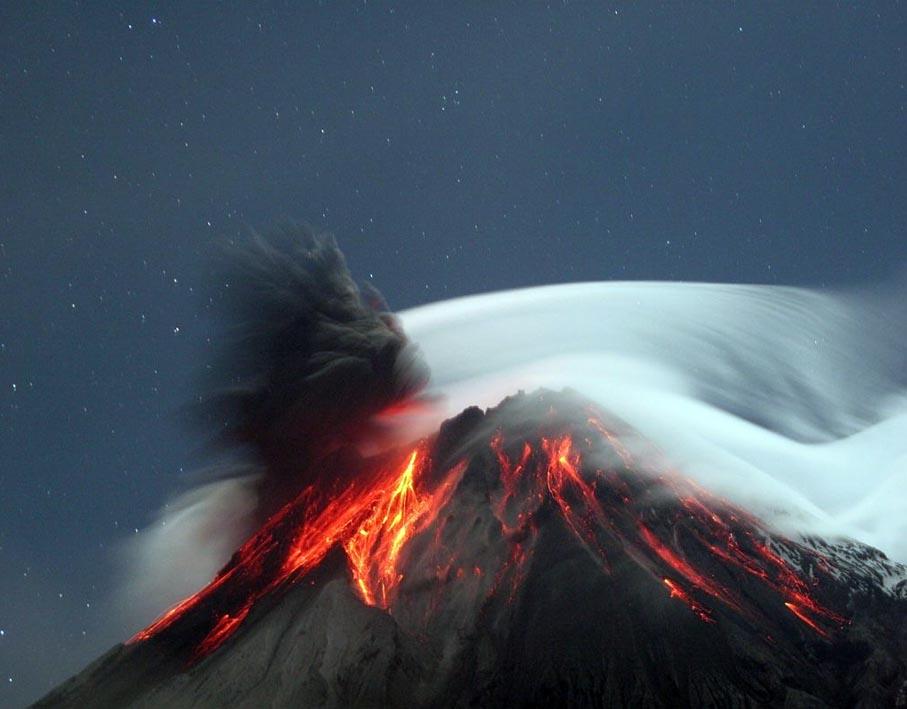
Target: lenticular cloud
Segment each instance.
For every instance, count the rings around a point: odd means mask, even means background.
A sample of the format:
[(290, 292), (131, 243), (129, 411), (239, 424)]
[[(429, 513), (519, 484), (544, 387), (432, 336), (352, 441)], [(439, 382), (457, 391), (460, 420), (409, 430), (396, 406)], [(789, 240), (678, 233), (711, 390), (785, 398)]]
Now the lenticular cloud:
[[(417, 346), (431, 373), (427, 389), (407, 388), (421, 405), (384, 407), (377, 415), (384, 434), (376, 445), (402, 444), (436, 432), (440, 422), (470, 406), (491, 407), (520, 390), (572, 388), (627, 424), (637, 440), (620, 440), (647, 474), (672, 469), (756, 515), (784, 534), (852, 538), (879, 548), (897, 561), (907, 562), (907, 336), (902, 327), (900, 300), (878, 294), (845, 295), (782, 287), (677, 283), (586, 283), (507, 291), (440, 302), (400, 312), (397, 337)], [(242, 476), (228, 468), (221, 479), (172, 499), (155, 523), (124, 548), (125, 580), (116, 597), (132, 627), (206, 584), (255, 528), (273, 461), (263, 457)], [(258, 368), (271, 373), (270, 348), (256, 348)], [(279, 432), (289, 430), (274, 414), (254, 420)], [(270, 385), (262, 390), (283, 403), (287, 389)], [(348, 441), (368, 456), (371, 436)], [(337, 347), (315, 347), (316, 357), (334, 357)], [(287, 459), (300, 454), (291, 441), (282, 439)], [(306, 389), (308, 420), (320, 421)], [(274, 342), (285, 348), (284, 329), (276, 329)], [(290, 347), (293, 362), (310, 350)], [(327, 397), (329, 408), (349, 400)]]
[(431, 371), (430, 391), (442, 404), (430, 421), (423, 410), (413, 425), (426, 430), (468, 405), (491, 406), (520, 389), (572, 387), (630, 424), (646, 439), (643, 450), (659, 450), (658, 464), (679, 469), (713, 491), (747, 507), (788, 532), (847, 535), (877, 547), (900, 561), (907, 561), (907, 397), (904, 336), (899, 309), (878, 296), (836, 295), (796, 288), (680, 283), (587, 283), (525, 289), (457, 299), (420, 307), (398, 314), (408, 337), (418, 344)]

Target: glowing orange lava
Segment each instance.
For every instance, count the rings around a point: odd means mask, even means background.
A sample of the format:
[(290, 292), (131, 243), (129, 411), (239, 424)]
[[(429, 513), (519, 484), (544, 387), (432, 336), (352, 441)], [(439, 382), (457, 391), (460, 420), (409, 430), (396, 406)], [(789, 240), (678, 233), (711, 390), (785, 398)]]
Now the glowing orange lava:
[(379, 493), (377, 502), (368, 516), (362, 520), (354, 534), (349, 535), (343, 545), (349, 559), (354, 581), (362, 599), (368, 604), (388, 608), (393, 591), (404, 577), (398, 559), (406, 542), (431, 523), (437, 513), (445, 504), (465, 466), (461, 464), (452, 469), (447, 477), (435, 491), (418, 493), (414, 482), (419, 464), (418, 451), (413, 451), (403, 471), (386, 493)]
[(546, 484), (548, 491), (560, 509), (565, 520), (574, 533), (594, 550), (599, 561), (607, 568), (608, 562), (605, 550), (598, 537), (599, 533), (611, 530), (611, 525), (596, 496), (594, 487), (583, 478), (581, 470), (581, 457), (573, 448), (572, 438), (568, 435), (555, 440), (542, 438), (542, 447), (547, 457)]
[(688, 605), (691, 609), (701, 620), (711, 623), (715, 622), (708, 610), (699, 604), (677, 583), (668, 578), (664, 578), (663, 581), (665, 585), (669, 590), (671, 597), (679, 599)]
[[(846, 621), (816, 600), (813, 580), (805, 581), (797, 569), (769, 545), (769, 532), (755, 519), (676, 475), (645, 475), (618, 438), (592, 410), (585, 421), (560, 429), (548, 424), (534, 438), (518, 437), (509, 450), (502, 430), (490, 436), (491, 464), (497, 468), (486, 492), (486, 518), (501, 534), (501, 545), (486, 569), (449, 539), (442, 543), (449, 506), (466, 470), (468, 459), (445, 470), (436, 470), (428, 441), (413, 448), (393, 464), (340, 475), (326, 475), (324, 482), (306, 487), (247, 540), (209, 585), (172, 608), (131, 639), (132, 643), (163, 635), (191, 645), (190, 663), (215, 651), (246, 622), (260, 600), (313, 571), (333, 549), (345, 553), (354, 590), (365, 604), (396, 612), (407, 597), (400, 587), (409, 573), (435, 586), (424, 613), (434, 612), (446, 583), (465, 584), (486, 601), (499, 595), (509, 604), (518, 596), (534, 555), (544, 510), (553, 511), (596, 562), (601, 573), (610, 573), (608, 553), (624, 553), (704, 622), (717, 623), (721, 605), (746, 623), (765, 616), (766, 601), (755, 604), (748, 595), (731, 590), (734, 578), (750, 578), (771, 592), (766, 594), (812, 631), (826, 638)], [(414, 568), (408, 544), (420, 536), (432, 552), (421, 557), (425, 569)], [(606, 471), (583, 463), (587, 452), (600, 461), (603, 450), (612, 452)], [(185, 641), (175, 628), (181, 622), (192, 637)]]
[[(210, 627), (196, 648), (192, 660), (197, 660), (215, 650), (236, 631), (259, 600), (279, 587), (304, 575), (320, 563), (331, 550), (339, 545), (346, 551), (357, 592), (367, 604), (387, 608), (395, 588), (404, 577), (399, 565), (400, 554), (406, 542), (426, 527), (445, 503), (465, 467), (465, 463), (454, 466), (433, 490), (423, 489), (418, 478), (423, 468), (425, 453), (418, 447), (410, 452), (402, 469), (391, 469), (365, 479), (355, 478), (334, 496), (321, 498), (313, 487), (307, 488), (277, 513), (235, 553), (231, 561), (208, 586), (173, 607), (149, 626), (135, 635), (130, 642), (142, 641), (165, 631), (179, 619), (197, 610)], [(209, 604), (218, 607), (219, 613), (212, 617), (206, 608)], [(243, 594), (232, 592), (234, 585), (243, 588)]]
[[(533, 459), (534, 451), (526, 442), (518, 464), (510, 461), (500, 431), (493, 436), (490, 444), (501, 469), (502, 494), (495, 508), (505, 531), (512, 532), (530, 516), (521, 511), (515, 520), (503, 517), (513, 500), (539, 500), (543, 491), (555, 503), (568, 527), (607, 571), (606, 538), (616, 540), (635, 560), (656, 575), (667, 572), (685, 580), (687, 588), (668, 576), (661, 577), (671, 596), (682, 601), (703, 621), (715, 622), (714, 615), (693, 593), (719, 601), (743, 618), (753, 620), (764, 614), (759, 608), (743, 600), (726, 585), (713, 578), (712, 571), (694, 562), (685, 554), (678, 535), (682, 528), (709, 556), (724, 562), (724, 568), (738, 568), (778, 594), (786, 608), (807, 626), (824, 637), (830, 637), (827, 627), (841, 627), (847, 620), (820, 604), (796, 569), (761, 541), (770, 535), (756, 519), (705, 492), (694, 483), (674, 475), (652, 476), (645, 494), (651, 495), (660, 488), (662, 497), (679, 501), (680, 507), (669, 508), (653, 520), (661, 531), (641, 517), (643, 510), (633, 499), (634, 482), (621, 471), (587, 471), (571, 434), (540, 438), (541, 455)], [(630, 471), (638, 468), (629, 452), (594, 412), (585, 422)], [(522, 545), (510, 563), (528, 554)], [(594, 441), (584, 438), (593, 449)]]

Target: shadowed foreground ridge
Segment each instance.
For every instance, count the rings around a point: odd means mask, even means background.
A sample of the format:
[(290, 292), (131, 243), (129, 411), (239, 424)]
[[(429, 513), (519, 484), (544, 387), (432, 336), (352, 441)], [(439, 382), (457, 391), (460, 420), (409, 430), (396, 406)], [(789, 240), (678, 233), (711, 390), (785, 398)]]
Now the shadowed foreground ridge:
[(211, 584), (38, 702), (36, 706), (433, 706), (569, 704), (595, 706), (907, 706), (907, 573), (879, 552), (859, 544), (787, 539), (773, 534), (756, 519), (673, 473), (643, 471), (622, 443), (634, 434), (572, 393), (538, 392), (509, 398), (489, 412), (469, 408), (416, 447), (371, 460), (338, 454), (324, 465), (359, 466), (355, 476), (319, 475), (335, 482), (329, 490), (305, 489), (244, 544)]

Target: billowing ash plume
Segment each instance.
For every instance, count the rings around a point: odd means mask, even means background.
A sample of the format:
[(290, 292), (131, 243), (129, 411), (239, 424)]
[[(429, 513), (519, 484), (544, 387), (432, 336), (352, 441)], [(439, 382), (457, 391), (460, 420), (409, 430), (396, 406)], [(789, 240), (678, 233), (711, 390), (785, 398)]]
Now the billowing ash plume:
[(226, 274), (228, 318), (234, 325), (222, 350), (199, 410), (214, 425), (221, 443), (250, 450), (262, 474), (263, 507), (270, 509), (309, 481), (301, 477), (316, 467), (312, 463), (343, 447), (376, 434), (375, 416), (410, 400), (425, 386), (429, 374), (388, 309), (383, 297), (372, 286), (362, 291), (354, 282), (334, 238), (306, 227), (292, 226), (253, 241), (233, 254)]
[(294, 224), (260, 236), (227, 252), (221, 280), (225, 283), (225, 328), (218, 343), (216, 359), (201, 385), (202, 392), (189, 412), (228, 460), (201, 475), (216, 478), (169, 501), (156, 523), (126, 547), (127, 577), (119, 603), (143, 618), (209, 580), (242, 540), (323, 468), (317, 462), (336, 455), (351, 455), (358, 447), (373, 448), (388, 434), (386, 414), (416, 403), (429, 373), (413, 344), (408, 341), (380, 293), (368, 284), (358, 288), (332, 235)]

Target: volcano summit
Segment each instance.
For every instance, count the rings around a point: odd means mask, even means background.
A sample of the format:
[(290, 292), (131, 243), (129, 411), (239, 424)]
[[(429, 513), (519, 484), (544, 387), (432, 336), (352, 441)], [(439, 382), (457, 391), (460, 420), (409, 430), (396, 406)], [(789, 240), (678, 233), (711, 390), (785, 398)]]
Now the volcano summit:
[[(751, 515), (713, 496), (680, 476), (640, 471), (619, 441), (626, 430), (574, 394), (541, 391), (512, 397), (490, 411), (467, 410), (411, 450), (368, 461), (334, 457), (335, 479), (349, 481), (330, 490), (307, 489), (265, 523), (237, 552), (212, 583), (43, 700), (37, 706), (342, 706), (537, 705), (551, 702), (601, 706), (900, 706), (907, 692), (907, 572), (879, 552), (854, 543), (833, 545), (817, 539), (794, 541), (774, 534)], [(339, 473), (350, 466), (360, 466), (355, 477)]]
[(542, 388), (517, 393), (486, 409), (471, 406), (406, 444), (389, 434), (387, 422), (401, 415), (418, 418), (432, 400), (420, 394), (426, 377), (396, 320), (382, 311), (383, 300), (356, 291), (333, 241), (305, 233), (299, 253), (264, 252), (267, 269), (253, 269), (252, 311), (267, 315), (231, 369), (229, 394), (212, 399), (230, 442), (253, 448), (258, 467), (256, 525), (212, 581), (37, 703), (39, 707), (378, 706), (591, 706), (850, 707), (907, 706), (907, 569), (866, 544), (838, 537), (790, 534), (672, 467), (671, 456), (630, 423), (580, 391)]

